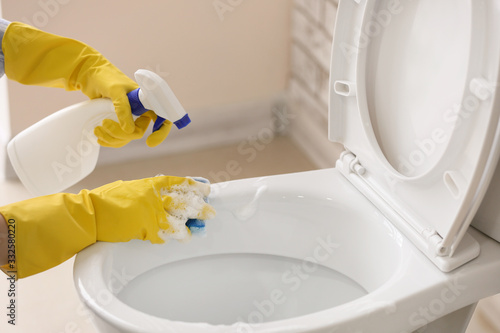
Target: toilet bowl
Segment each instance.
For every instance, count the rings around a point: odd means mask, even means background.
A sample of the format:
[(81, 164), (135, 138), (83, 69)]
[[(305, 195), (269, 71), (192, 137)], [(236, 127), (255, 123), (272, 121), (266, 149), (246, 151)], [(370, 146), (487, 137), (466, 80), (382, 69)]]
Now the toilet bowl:
[(187, 244), (175, 242), (159, 245), (138, 241), (123, 243), (98, 243), (77, 254), (74, 268), (75, 284), (82, 299), (95, 315), (96, 326), (103, 332), (359, 332), (411, 332), (423, 326), (434, 324), (444, 317), (446, 332), (461, 332), (452, 325), (465, 325), (475, 303), (482, 298), (500, 291), (500, 244), (471, 228), (470, 233), (481, 246), (482, 252), (475, 260), (447, 274), (438, 269), (367, 200), (354, 188), (336, 168), (300, 173), (241, 180), (213, 185), (212, 203), (218, 210), (218, 216), (209, 222), (205, 237), (196, 236)]
[(98, 243), (77, 254), (74, 269), (75, 285), (80, 297), (93, 314), (96, 327), (103, 332), (412, 332), (424, 327), (426, 332), (464, 332), (476, 304), (480, 299), (500, 292), (500, 220), (496, 194), (500, 189), (500, 169), (496, 167), (500, 153), (500, 113), (498, 80), (500, 57), (500, 7), (496, 1), (394, 1), (344, 0), (339, 3), (333, 47), (330, 80), (329, 139), (346, 146), (335, 168), (213, 184), (210, 202), (217, 210), (216, 218), (208, 222), (206, 235), (194, 237), (189, 243), (170, 242), (159, 246), (137, 240), (124, 243)]

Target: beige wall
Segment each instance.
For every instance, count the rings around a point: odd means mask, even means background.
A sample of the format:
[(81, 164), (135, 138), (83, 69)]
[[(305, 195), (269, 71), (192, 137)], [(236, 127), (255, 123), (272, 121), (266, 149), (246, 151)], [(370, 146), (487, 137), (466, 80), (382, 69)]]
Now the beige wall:
[[(138, 68), (150, 69), (165, 77), (186, 109), (212, 109), (220, 105), (234, 104), (264, 99), (285, 90), (288, 76), (289, 60), (289, 28), (291, 0), (188, 0), (109, 1), (89, 0), (2, 0), (4, 18), (28, 23), (50, 32), (79, 39), (96, 48), (129, 76)], [(9, 81), (12, 133), (16, 133), (47, 115), (70, 104), (86, 99), (80, 92), (67, 92), (57, 89), (25, 86)], [(226, 11), (216, 10), (214, 4), (225, 5)]]

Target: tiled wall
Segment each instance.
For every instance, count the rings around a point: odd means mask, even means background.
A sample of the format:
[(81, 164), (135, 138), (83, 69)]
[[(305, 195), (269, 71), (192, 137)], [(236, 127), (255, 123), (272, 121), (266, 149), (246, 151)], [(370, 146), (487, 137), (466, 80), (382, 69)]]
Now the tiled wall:
[(295, 116), (291, 126), (291, 136), (319, 167), (333, 167), (341, 147), (328, 141), (327, 137), (329, 69), (333, 31), (337, 8), (337, 1), (331, 0), (294, 0), (294, 6), (292, 10), (292, 31), (291, 62), (292, 70), (288, 90)]

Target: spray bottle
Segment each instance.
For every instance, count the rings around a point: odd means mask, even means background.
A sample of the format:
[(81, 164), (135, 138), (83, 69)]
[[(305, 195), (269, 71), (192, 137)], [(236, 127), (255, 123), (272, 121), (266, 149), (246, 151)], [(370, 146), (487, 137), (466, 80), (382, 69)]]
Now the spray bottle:
[[(14, 169), (24, 186), (34, 195), (38, 196), (60, 192), (75, 184), (90, 174), (94, 169), (97, 163), (100, 147), (93, 132), (94, 128), (101, 124), (102, 120), (106, 118), (118, 121), (112, 100), (104, 98), (100, 98), (79, 103), (63, 109), (52, 114), (16, 135), (9, 143), (7, 147), (8, 154)], [(133, 115), (139, 116), (148, 110), (153, 110), (158, 116), (153, 127), (153, 131), (157, 130), (166, 119), (172, 122), (180, 129), (191, 123), (189, 117), (167, 83), (158, 75), (150, 71), (140, 69), (135, 74), (135, 78), (140, 87), (128, 94)]]

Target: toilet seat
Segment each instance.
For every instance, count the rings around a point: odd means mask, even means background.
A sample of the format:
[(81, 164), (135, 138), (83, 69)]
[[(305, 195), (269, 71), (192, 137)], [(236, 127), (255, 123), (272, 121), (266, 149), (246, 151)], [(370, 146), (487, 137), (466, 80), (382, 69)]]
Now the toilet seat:
[(499, 20), (494, 17), (499, 5), (492, 1), (442, 1), (344, 0), (339, 4), (331, 63), (329, 119), (329, 140), (344, 144), (346, 150), (336, 164), (338, 169), (371, 201), (423, 252), (443, 271), (451, 271), (479, 255), (479, 245), (466, 232), (486, 192), (500, 155), (500, 110), (497, 85), (499, 81), (500, 43), (498, 36), (491, 32), (500, 31)]

